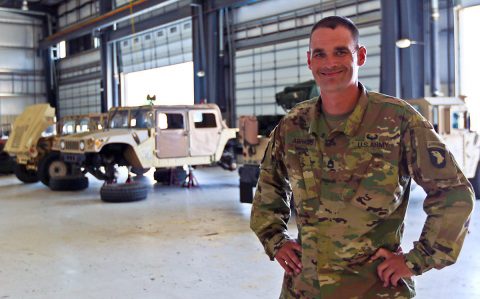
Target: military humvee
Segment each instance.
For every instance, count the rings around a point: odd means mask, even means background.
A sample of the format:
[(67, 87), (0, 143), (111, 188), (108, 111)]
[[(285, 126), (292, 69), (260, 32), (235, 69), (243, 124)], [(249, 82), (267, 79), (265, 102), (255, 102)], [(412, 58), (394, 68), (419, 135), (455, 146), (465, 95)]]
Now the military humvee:
[(36, 104), (27, 107), (23, 113), (16, 118), (10, 135), (5, 145), (5, 151), (15, 158), (16, 163), (14, 167), (14, 172), (18, 179), (26, 183), (33, 183), (39, 181), (48, 186), (51, 177), (65, 174), (67, 170), (66, 165), (60, 159), (59, 153), (54, 148), (57, 138), (56, 133), (60, 132), (61, 135), (70, 134), (96, 129), (102, 118), (102, 114), (96, 114), (72, 116), (68, 116), (55, 123), (55, 109), (46, 104)]
[[(55, 185), (69, 184), (72, 176), (77, 177), (88, 172), (97, 178), (106, 182), (101, 189), (101, 200), (112, 202), (134, 201), (146, 198), (146, 187), (127, 180), (126, 184), (116, 184), (116, 166), (127, 166), (131, 171), (139, 176), (151, 168), (155, 168), (154, 179), (160, 182), (164, 177), (163, 169), (188, 165), (198, 165), (211, 164), (225, 161), (224, 149), (228, 140), (236, 138), (236, 129), (229, 129), (222, 119), (221, 112), (216, 104), (200, 104), (200, 105), (158, 106), (149, 105), (134, 107), (115, 107), (110, 109), (108, 119), (108, 128), (102, 131), (66, 136), (59, 140), (59, 146), (61, 154), (70, 171), (66, 177), (57, 177), (51, 182)], [(233, 161), (227, 165), (233, 170), (234, 166)]]

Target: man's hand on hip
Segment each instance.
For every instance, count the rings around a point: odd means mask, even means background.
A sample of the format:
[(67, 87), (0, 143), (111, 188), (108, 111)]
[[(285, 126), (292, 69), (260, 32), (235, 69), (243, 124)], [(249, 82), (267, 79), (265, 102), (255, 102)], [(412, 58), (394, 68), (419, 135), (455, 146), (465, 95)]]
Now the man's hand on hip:
[(388, 287), (390, 284), (396, 287), (400, 278), (407, 278), (413, 276), (413, 274), (409, 268), (407, 267), (403, 253), (401, 252), (394, 253), (384, 248), (380, 248), (371, 258), (371, 262), (379, 258), (384, 258), (384, 261), (378, 265), (377, 269), (377, 273), (383, 284), (384, 287)]
[(301, 255), (302, 248), (297, 242), (293, 241), (288, 241), (279, 249), (275, 256), (275, 258), (279, 264), (283, 267), (287, 274), (291, 275), (293, 273), (299, 274), (303, 267), (299, 258), (299, 255)]

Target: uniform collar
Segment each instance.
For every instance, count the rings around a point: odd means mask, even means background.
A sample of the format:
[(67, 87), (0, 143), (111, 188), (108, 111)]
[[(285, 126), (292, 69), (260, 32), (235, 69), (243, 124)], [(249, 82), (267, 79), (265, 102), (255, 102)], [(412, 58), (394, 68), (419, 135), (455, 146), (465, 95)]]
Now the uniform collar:
[[(348, 136), (354, 136), (359, 128), (367, 107), (368, 103), (368, 95), (363, 85), (359, 82), (358, 84), (361, 91), (360, 97), (354, 109), (346, 121), (345, 125), (341, 128), (334, 130), (338, 132), (342, 132)], [(311, 109), (309, 133), (318, 136), (322, 138), (326, 138), (329, 134), (327, 125), (323, 115), (321, 105), (322, 101), (320, 95), (316, 102), (315, 109)]]

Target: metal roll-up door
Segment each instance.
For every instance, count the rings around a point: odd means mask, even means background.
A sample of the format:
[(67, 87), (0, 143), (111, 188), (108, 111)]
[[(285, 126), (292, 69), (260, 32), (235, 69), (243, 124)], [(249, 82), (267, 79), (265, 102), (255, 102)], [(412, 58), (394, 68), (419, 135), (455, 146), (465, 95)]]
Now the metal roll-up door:
[[(323, 17), (336, 14), (350, 17), (359, 26), (360, 38), (359, 43), (367, 47), (367, 64), (360, 69), (359, 80), (371, 90), (379, 91), (380, 81), (380, 22), (381, 18), (380, 1), (376, 0), (366, 1), (326, 1), (321, 5), (313, 6), (278, 16), (272, 21), (272, 18), (242, 24), (235, 33), (236, 44), (240, 46), (235, 52), (235, 81), (236, 115), (258, 115), (281, 114), (285, 113), (282, 108), (277, 106), (275, 102), (275, 93), (282, 91), (284, 87), (308, 80), (313, 79), (311, 72), (308, 68), (306, 54), (309, 42), (308, 34), (312, 25)], [(272, 43), (276, 36), (287, 36), (289, 31), (293, 32), (288, 41)], [(266, 41), (267, 45), (261, 45), (262, 41)]]
[(118, 41), (117, 48), (120, 49), (120, 63), (119, 68), (124, 74), (156, 68), (185, 62), (192, 61), (192, 29), (191, 18), (181, 20), (171, 23), (152, 30), (146, 31), (123, 40)]
[(101, 75), (100, 54), (99, 49), (95, 49), (84, 52), (62, 59), (58, 63), (58, 68), (59, 78), (58, 84), (59, 88), (58, 99), (58, 111), (60, 116), (80, 114), (85, 114), (95, 112), (101, 112)]

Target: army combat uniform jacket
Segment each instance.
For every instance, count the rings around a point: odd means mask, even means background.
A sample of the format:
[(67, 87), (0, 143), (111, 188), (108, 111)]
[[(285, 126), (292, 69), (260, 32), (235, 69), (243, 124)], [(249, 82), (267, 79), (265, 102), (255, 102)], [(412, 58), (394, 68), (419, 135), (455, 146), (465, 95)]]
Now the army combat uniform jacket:
[(298, 230), (298, 241), (302, 247), (301, 261), (304, 268), (300, 274), (284, 277), (281, 298), (410, 298), (414, 296), (413, 281), (403, 278), (398, 287), (384, 288), (376, 273), (376, 268), (381, 261), (369, 262), (369, 258), (381, 247), (395, 252), (400, 246), (412, 178), (427, 192), (424, 204), (427, 219), (420, 238), (411, 251), (405, 254), (407, 265), (414, 274), (418, 275), (432, 268), (439, 269), (455, 262), (463, 243), (474, 201), (473, 191), (448, 150), (428, 122), (414, 109), (404, 101), (373, 92), (368, 92), (360, 85), (362, 94), (355, 108), (343, 125), (330, 132), (321, 111), (321, 99), (317, 98), (298, 104), (281, 121), (272, 133), (262, 165), (251, 214), (251, 227), (264, 246), (266, 252), (272, 260), (280, 247), (291, 238), (287, 232), (292, 192)]

